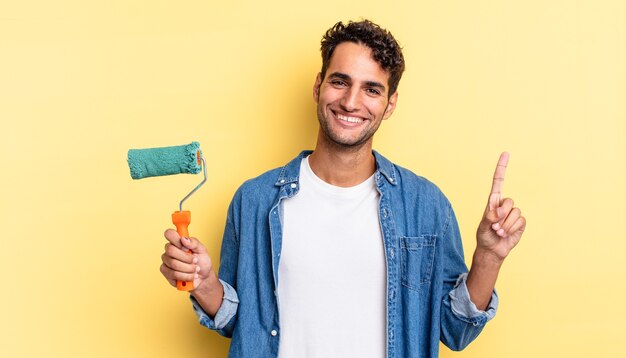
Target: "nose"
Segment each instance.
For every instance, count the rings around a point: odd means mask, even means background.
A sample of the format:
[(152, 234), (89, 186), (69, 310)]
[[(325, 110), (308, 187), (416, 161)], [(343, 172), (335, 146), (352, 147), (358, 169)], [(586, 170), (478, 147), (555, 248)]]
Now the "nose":
[(344, 92), (342, 97), (339, 103), (342, 109), (348, 112), (352, 112), (357, 110), (359, 105), (359, 93), (358, 89), (354, 87), (350, 87)]

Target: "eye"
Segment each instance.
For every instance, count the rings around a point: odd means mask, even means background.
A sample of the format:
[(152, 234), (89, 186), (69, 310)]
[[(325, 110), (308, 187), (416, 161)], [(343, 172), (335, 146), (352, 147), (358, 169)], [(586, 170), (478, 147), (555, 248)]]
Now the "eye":
[(342, 87), (347, 85), (345, 81), (337, 79), (335, 79), (330, 81), (331, 85), (338, 87)]
[(368, 94), (376, 96), (380, 95), (381, 93), (378, 89), (374, 88), (367, 88), (366, 91)]

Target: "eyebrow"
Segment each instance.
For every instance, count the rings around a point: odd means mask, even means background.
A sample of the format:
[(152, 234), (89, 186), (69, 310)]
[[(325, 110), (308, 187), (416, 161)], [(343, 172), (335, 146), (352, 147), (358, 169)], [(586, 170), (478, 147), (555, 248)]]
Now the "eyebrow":
[(345, 80), (351, 80), (350, 76), (346, 74), (338, 72), (334, 72), (329, 75), (329, 78), (337, 78)]
[[(352, 80), (350, 76), (344, 73), (338, 72), (334, 72), (329, 75), (329, 78), (337, 78), (342, 79), (347, 81)], [(386, 88), (382, 83), (374, 81), (366, 81), (365, 84), (369, 87), (379, 88), (383, 90), (386, 90)]]

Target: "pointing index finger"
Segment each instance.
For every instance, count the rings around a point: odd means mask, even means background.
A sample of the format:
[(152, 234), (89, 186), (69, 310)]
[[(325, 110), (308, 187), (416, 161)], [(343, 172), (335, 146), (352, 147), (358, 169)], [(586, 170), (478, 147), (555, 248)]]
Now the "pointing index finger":
[(501, 203), (499, 203), (501, 196), (502, 188), (506, 170), (508, 164), (509, 158), (509, 152), (503, 152), (500, 156), (498, 163), (494, 172), (491, 190), (490, 195), (489, 205), (491, 210)]

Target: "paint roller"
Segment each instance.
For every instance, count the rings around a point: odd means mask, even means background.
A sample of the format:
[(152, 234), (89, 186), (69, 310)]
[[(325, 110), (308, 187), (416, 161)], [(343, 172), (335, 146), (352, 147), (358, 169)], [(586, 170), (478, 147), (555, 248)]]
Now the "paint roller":
[[(186, 145), (154, 148), (138, 149), (130, 149), (128, 152), (128, 163), (132, 179), (138, 180), (149, 177), (171, 175), (184, 173), (189, 174), (197, 174), (202, 170), (204, 174), (204, 179), (190, 192), (179, 202), (179, 210), (172, 213), (172, 221), (181, 237), (189, 237), (188, 226), (191, 220), (191, 215), (190, 211), (183, 211), (183, 203), (201, 187), (207, 181), (206, 163), (204, 159), (198, 142), (193, 142)], [(189, 291), (194, 288), (193, 281), (177, 281), (177, 289), (183, 291)]]

